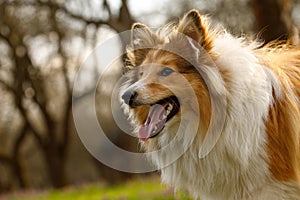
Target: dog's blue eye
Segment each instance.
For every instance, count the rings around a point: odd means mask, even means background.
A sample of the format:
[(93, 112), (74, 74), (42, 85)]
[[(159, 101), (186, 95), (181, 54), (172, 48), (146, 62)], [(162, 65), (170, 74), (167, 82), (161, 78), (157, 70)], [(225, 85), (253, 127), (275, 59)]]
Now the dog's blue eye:
[(161, 76), (167, 76), (171, 74), (173, 71), (174, 73), (174, 70), (168, 67), (166, 67), (162, 69), (158, 74)]

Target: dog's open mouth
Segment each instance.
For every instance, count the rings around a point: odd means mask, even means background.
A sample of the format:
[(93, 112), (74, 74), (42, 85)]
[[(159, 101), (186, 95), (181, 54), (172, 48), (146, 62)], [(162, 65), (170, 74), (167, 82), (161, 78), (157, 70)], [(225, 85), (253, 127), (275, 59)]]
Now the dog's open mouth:
[(158, 135), (164, 128), (167, 122), (171, 119), (179, 112), (180, 108), (180, 104), (178, 100), (175, 96), (172, 96), (167, 98), (163, 99), (152, 105), (151, 106), (148, 115), (144, 124), (139, 127), (139, 131), (138, 134), (140, 139), (144, 141), (145, 141), (150, 138), (152, 138)]

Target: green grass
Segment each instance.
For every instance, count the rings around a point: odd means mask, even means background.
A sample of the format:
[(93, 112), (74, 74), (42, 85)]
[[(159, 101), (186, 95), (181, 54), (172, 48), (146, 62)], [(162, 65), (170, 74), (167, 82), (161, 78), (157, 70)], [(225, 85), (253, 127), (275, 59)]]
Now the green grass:
[(96, 184), (86, 185), (79, 187), (75, 187), (67, 188), (60, 190), (55, 190), (40, 192), (25, 192), (13, 194), (5, 197), (5, 200), (141, 200), (139, 199), (148, 200), (172, 200), (176, 199), (184, 200), (188, 200), (192, 199), (180, 192), (174, 194), (172, 190), (162, 185), (161, 184), (159, 178), (149, 178), (145, 179), (139, 178), (117, 186), (109, 187), (102, 184)]

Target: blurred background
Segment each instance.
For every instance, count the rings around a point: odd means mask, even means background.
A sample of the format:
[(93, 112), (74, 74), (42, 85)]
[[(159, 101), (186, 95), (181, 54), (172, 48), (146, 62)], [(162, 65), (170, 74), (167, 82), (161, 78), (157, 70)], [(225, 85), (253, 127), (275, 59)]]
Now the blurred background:
[[(290, 39), (295, 45), (299, 44), (298, 37), (298, 30), (300, 23), (300, 0), (142, 0), (0, 0), (0, 194), (25, 189), (36, 189), (59, 188), (67, 186), (100, 181), (110, 185), (116, 184), (138, 176), (147, 176), (120, 172), (105, 166), (92, 157), (82, 144), (76, 132), (72, 116), (73, 111), (82, 113), (81, 122), (93, 132), (93, 127), (89, 127), (89, 106), (86, 102), (88, 98), (93, 98), (92, 93), (96, 88), (97, 115), (100, 122), (111, 141), (123, 149), (135, 152), (138, 146), (136, 139), (122, 132), (115, 124), (110, 107), (111, 93), (122, 72), (122, 63), (121, 59), (114, 64), (112, 68), (106, 71), (101, 83), (97, 84), (97, 75), (103, 70), (102, 61), (105, 55), (94, 53), (93, 49), (102, 42), (113, 35), (123, 31), (129, 30), (132, 24), (137, 21), (145, 23), (152, 27), (158, 27), (170, 20), (176, 20), (191, 8), (198, 8), (201, 13), (209, 15), (212, 19), (212, 23), (221, 23), (228, 31), (237, 36), (249, 36), (265, 43), (274, 39)], [(86, 65), (81, 80), (82, 87), (73, 91), (73, 84), (76, 77), (76, 73), (83, 64)], [(118, 52), (125, 48), (126, 44), (122, 39), (115, 47)], [(116, 112), (120, 112), (120, 108), (116, 106)], [(74, 95), (73, 106), (72, 111), (72, 95)], [(101, 150), (101, 141), (99, 141), (99, 150)], [(88, 55), (91, 59), (86, 62)]]

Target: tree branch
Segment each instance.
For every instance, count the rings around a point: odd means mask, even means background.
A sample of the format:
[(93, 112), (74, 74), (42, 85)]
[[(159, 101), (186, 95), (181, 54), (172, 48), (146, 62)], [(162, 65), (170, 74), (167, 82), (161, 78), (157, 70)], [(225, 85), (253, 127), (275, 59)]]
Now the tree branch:
[(104, 24), (109, 25), (106, 21), (99, 19), (96, 20), (92, 19), (87, 19), (81, 15), (77, 14), (74, 13), (70, 11), (65, 7), (53, 2), (54, 1), (47, 1), (47, 2), (39, 0), (38, 2), (40, 5), (49, 7), (55, 10), (56, 10), (60, 9), (58, 10), (62, 11), (70, 17), (86, 23), (87, 24), (93, 24), (97, 26), (102, 25)]
[(38, 143), (41, 147), (45, 147), (46, 144), (45, 143), (43, 139), (31, 124), (31, 123), (27, 115), (27, 111), (25, 110), (23, 106), (20, 106), (19, 109), (24, 120), (27, 127), (26, 128), (26, 132), (22, 133), (24, 134), (28, 131), (29, 133), (30, 131)]
[(20, 152), (20, 150), (24, 141), (26, 136), (27, 136), (28, 130), (28, 125), (26, 122), (25, 124), (22, 131), (21, 132), (18, 136), (13, 146), (12, 160), (14, 163), (14, 172), (18, 180), (21, 187), (24, 188), (28, 186), (28, 179), (26, 175), (26, 172), (22, 164)]
[(122, 7), (121, 5), (119, 16), (116, 18), (114, 18), (111, 12), (111, 10), (108, 3), (104, 1), (104, 7), (108, 9), (107, 10), (110, 16), (109, 15), (109, 20), (95, 19), (88, 19), (81, 15), (68, 10), (65, 6), (59, 5), (58, 3), (51, 1), (43, 1), (39, 0), (36, 2), (17, 2), (19, 1), (6, 2), (2, 3), (6, 5), (21, 6), (27, 5), (36, 6), (45, 6), (55, 10), (59, 10), (63, 12), (70, 17), (85, 23), (86, 25), (93, 24), (98, 27), (102, 25), (107, 25), (111, 27), (117, 31), (118, 32), (120, 32), (128, 29), (133, 22), (132, 17), (130, 14), (127, 4), (127, 0), (122, 0)]
[(15, 94), (15, 91), (13, 87), (12, 87), (4, 81), (0, 79), (0, 83), (4, 88), (6, 90)]
[(13, 46), (9, 39), (6, 37), (8, 36), (6, 36), (2, 33), (0, 31), (0, 38), (3, 40), (11, 47)]
[(21, 132), (17, 138), (13, 146), (13, 157), (17, 157), (19, 153), (21, 146), (21, 145), (25, 138), (27, 134), (28, 130), (28, 128), (29, 128), (27, 123), (25, 123), (25, 124), (22, 131)]
[(108, 0), (103, 0), (103, 7), (107, 9), (108, 12), (110, 17), (112, 16), (112, 14), (110, 6), (108, 2), (106, 1)]

